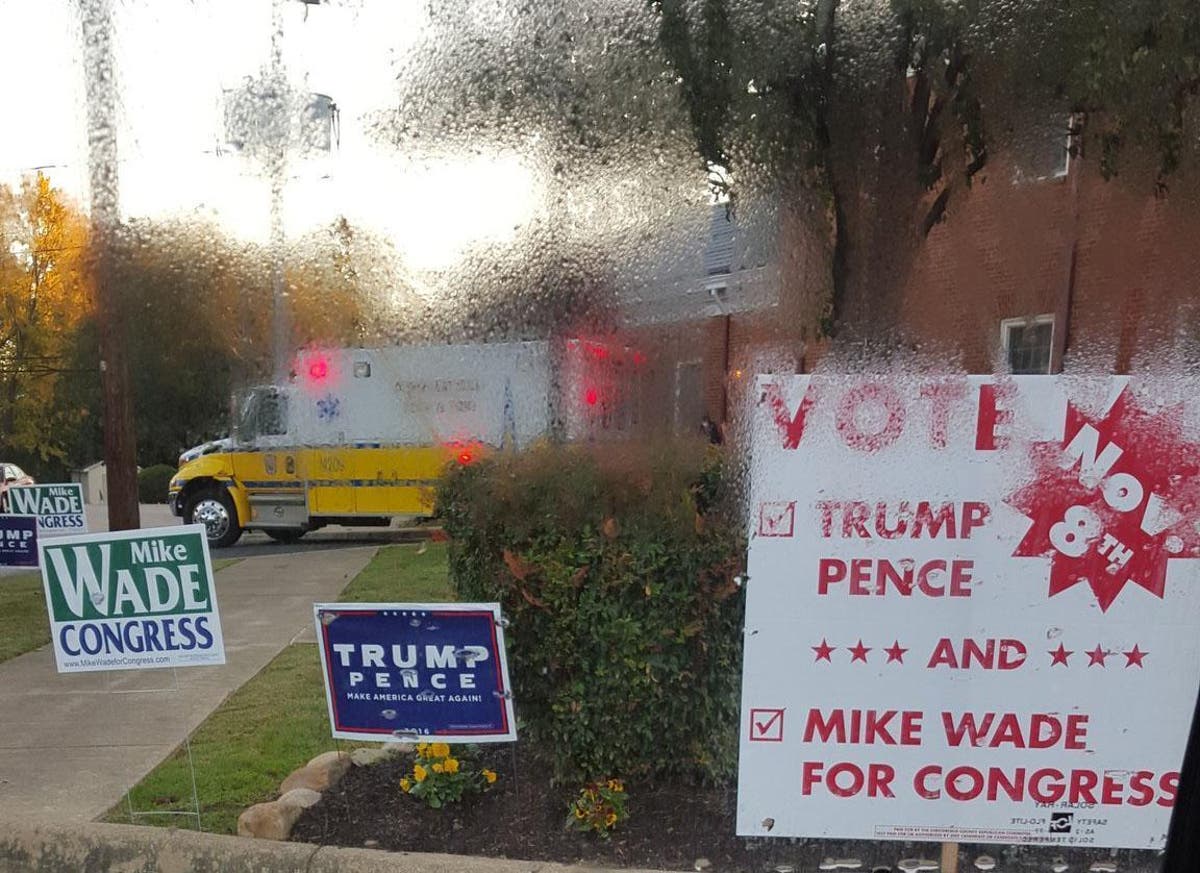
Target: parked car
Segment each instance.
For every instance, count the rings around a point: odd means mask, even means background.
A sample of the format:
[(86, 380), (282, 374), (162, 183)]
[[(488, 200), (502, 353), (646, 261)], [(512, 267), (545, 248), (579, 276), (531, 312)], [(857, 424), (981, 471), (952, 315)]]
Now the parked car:
[(7, 489), (12, 486), (19, 486), (36, 484), (34, 478), (25, 473), (21, 468), (14, 464), (0, 461), (0, 511), (7, 511)]

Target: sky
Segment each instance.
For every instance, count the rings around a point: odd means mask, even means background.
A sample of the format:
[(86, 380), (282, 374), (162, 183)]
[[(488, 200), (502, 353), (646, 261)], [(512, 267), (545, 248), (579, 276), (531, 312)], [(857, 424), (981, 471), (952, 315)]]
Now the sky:
[[(398, 155), (370, 141), (361, 122), (367, 113), (389, 107), (394, 87), (394, 59), (415, 45), (428, 19), (430, 0), (346, 0), (336, 5), (309, 5), (291, 0), (282, 0), (284, 63), (294, 88), (331, 95), (341, 110), (341, 146), (328, 158), (290, 160), (283, 213), (289, 237), (329, 224), (341, 216), (393, 239), (412, 269), (448, 270), (469, 246), (482, 242), (504, 242), (541, 210), (544, 193), (529, 155), (480, 151)], [(272, 0), (113, 0), (118, 106), (119, 195), (123, 218), (194, 216), (216, 221), (239, 238), (265, 242), (269, 231), (270, 185), (259, 162), (223, 148), (222, 93), (263, 69), (271, 56)], [(0, 182), (11, 184), (37, 167), (87, 208), (85, 103), (77, 0), (0, 0), (0, 80), (7, 82), (8, 131), (0, 139)]]

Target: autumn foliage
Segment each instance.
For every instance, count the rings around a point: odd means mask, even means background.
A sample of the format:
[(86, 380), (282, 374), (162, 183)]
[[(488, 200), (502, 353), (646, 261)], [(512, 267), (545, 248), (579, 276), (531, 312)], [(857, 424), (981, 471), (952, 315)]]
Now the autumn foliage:
[[(236, 386), (272, 379), (273, 257), (261, 246), (232, 239), (216, 225), (190, 217), (171, 220), (131, 220), (123, 224), (109, 241), (110, 291), (115, 301), (133, 389), (139, 465), (174, 464), (180, 451), (205, 440), (227, 435), (230, 397)], [(103, 417), (100, 398), (99, 339), (94, 312), (88, 217), (43, 175), (37, 173), (14, 188), (0, 187), (0, 223), (7, 248), (0, 252), (0, 459), (17, 462), (39, 478), (56, 479), (101, 457)], [(283, 295), (292, 346), (370, 344), (381, 335), (380, 323), (390, 312), (376, 299), (378, 289), (395, 288), (384, 243), (342, 221), (291, 243), (283, 258)]]
[(25, 179), (17, 189), (0, 188), (0, 237), (6, 241), (6, 250), (0, 253), (0, 456), (30, 464), (63, 459), (66, 449), (63, 434), (79, 411), (56, 403), (57, 390), (66, 373), (70, 349), (82, 320), (89, 316), (91, 297), (85, 265), (88, 240), (87, 222), (40, 173)]

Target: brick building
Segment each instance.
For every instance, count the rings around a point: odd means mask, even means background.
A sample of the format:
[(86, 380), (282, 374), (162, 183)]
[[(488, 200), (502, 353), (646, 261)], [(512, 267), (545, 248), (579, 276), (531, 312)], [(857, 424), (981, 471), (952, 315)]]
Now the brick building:
[(704, 268), (654, 278), (658, 285), (623, 300), (628, 342), (649, 352), (637, 392), (644, 422), (693, 434), (705, 413), (716, 422), (734, 418), (741, 388), (755, 371), (806, 372), (855, 332), (856, 321), (884, 303), (891, 335), (955, 368), (977, 373), (1008, 369), (1017, 374), (1074, 371), (1126, 373), (1151, 366), (1168, 351), (1189, 353), (1200, 325), (1200, 187), (1181, 172), (1166, 195), (1156, 194), (1152, 178), (1130, 175), (1104, 180), (1093, 162), (1072, 159), (1061, 146), (1033, 169), (999, 156), (970, 185), (955, 191), (944, 219), (913, 245), (888, 293), (892, 299), (843, 300), (841, 329), (834, 340), (817, 339), (830, 286), (832, 247), (826, 217), (801, 196), (786, 204), (741, 206), (730, 222), (723, 207), (713, 207), (703, 251), (693, 260)]

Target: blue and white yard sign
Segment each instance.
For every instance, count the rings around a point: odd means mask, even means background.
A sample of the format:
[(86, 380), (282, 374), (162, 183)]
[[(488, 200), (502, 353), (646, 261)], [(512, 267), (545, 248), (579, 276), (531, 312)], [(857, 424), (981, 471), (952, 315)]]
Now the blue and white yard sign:
[(314, 615), (333, 737), (346, 739), (376, 741), (435, 738), (445, 742), (499, 742), (517, 739), (498, 603), (411, 603), (335, 604), (314, 604)]
[(0, 516), (0, 566), (31, 567), (38, 567), (37, 528), (37, 516), (9, 514)]

